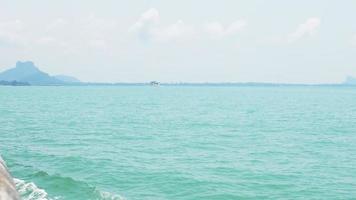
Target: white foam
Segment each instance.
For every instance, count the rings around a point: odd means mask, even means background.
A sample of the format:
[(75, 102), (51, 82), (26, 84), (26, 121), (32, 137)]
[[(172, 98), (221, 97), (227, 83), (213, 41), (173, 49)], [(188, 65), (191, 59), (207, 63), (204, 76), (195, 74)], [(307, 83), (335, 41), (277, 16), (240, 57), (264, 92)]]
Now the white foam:
[(15, 185), (23, 200), (51, 200), (53, 199), (49, 198), (47, 192), (43, 189), (38, 188), (34, 183), (30, 182), (28, 183), (23, 180), (18, 179), (14, 178)]
[[(58, 200), (62, 198), (58, 197), (50, 198), (45, 190), (37, 187), (34, 182), (27, 182), (23, 180), (14, 178), (14, 180), (17, 190), (20, 194), (22, 200)], [(126, 200), (122, 196), (115, 194), (110, 193), (97, 190), (96, 191), (97, 195), (98, 194), (100, 200)]]
[(100, 199), (103, 200), (124, 200), (126, 199), (122, 197), (122, 196), (114, 194), (107, 192), (98, 191), (100, 195)]

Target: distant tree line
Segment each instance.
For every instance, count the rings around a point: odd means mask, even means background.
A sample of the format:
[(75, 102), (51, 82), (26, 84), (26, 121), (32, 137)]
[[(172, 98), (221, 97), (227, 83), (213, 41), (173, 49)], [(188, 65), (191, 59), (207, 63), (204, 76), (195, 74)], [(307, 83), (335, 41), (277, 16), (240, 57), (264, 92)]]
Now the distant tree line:
[(30, 84), (26, 82), (22, 82), (14, 80), (15, 81), (6, 81), (0, 80), (0, 85), (11, 86), (29, 86)]

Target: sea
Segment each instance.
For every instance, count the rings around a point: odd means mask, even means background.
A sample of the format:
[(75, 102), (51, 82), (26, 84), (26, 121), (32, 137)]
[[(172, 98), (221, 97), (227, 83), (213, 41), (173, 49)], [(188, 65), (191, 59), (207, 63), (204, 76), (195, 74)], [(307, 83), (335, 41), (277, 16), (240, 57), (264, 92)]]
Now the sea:
[(46, 86), (10, 87), (2, 86), (0, 90), (0, 153), (5, 160), (23, 200), (240, 200), (274, 200), (278, 199), (337, 200), (356, 199), (356, 87), (316, 86), (176, 86)]

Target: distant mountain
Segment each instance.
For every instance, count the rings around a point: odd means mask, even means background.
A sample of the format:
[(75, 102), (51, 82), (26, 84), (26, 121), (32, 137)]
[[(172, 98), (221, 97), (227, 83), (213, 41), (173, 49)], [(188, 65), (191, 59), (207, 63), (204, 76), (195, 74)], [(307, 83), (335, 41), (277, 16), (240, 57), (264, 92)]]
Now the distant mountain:
[(80, 83), (81, 81), (76, 78), (71, 76), (61, 75), (57, 75), (53, 77), (61, 81), (69, 83)]
[(16, 65), (16, 67), (5, 71), (0, 74), (0, 80), (9, 81), (24, 79), (27, 77), (40, 72), (34, 65), (32, 62), (17, 62)]
[(352, 85), (356, 85), (356, 78), (354, 77), (348, 76), (344, 82), (343, 84)]
[[(39, 70), (34, 64), (33, 62), (29, 61), (24, 62), (18, 61), (15, 67), (13, 68), (0, 73), (0, 81), (6, 81), (11, 82), (15, 81), (20, 82), (24, 82), (28, 83), (32, 85), (60, 85), (72, 83), (74, 81), (67, 81), (64, 79), (57, 78)], [(72, 80), (76, 78), (74, 78), (69, 79)]]

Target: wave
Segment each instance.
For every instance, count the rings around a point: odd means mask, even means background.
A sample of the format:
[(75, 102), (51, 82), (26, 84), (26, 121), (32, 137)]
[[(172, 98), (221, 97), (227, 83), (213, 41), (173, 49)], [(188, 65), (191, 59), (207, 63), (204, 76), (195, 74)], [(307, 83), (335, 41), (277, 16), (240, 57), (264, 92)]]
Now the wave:
[[(28, 183), (23, 180), (14, 178), (14, 181), (17, 189), (20, 194), (21, 198), (24, 200), (53, 200), (49, 198), (47, 192), (43, 189), (38, 188), (35, 184), (36, 183), (30, 182)], [(59, 198), (54, 198), (57, 199)]]
[[(22, 200), (64, 200), (68, 199), (85, 200), (125, 200), (125, 198), (120, 195), (104, 191), (86, 181), (74, 179), (73, 177), (68, 176), (64, 176), (61, 174), (52, 174), (42, 170), (30, 165), (25, 165), (16, 163), (11, 166), (15, 168), (17, 172), (20, 171), (25, 172), (22, 177), (14, 177), (14, 181), (16, 188), (20, 195)], [(36, 182), (39, 186), (35, 185)]]
[[(48, 194), (45, 190), (38, 187), (37, 187), (35, 183), (31, 182), (27, 182), (23, 180), (15, 178), (14, 177), (14, 181), (17, 189), (21, 196), (22, 200), (56, 200), (67, 199), (65, 194), (62, 195), (64, 196), (59, 196), (51, 198), (50, 198)], [(85, 185), (93, 191), (91, 192), (92, 196), (90, 199), (101, 200), (126, 200), (122, 196), (115, 194), (98, 190), (94, 187), (90, 187), (89, 185), (85, 184)], [(71, 180), (71, 182), (78, 182), (70, 178), (62, 178), (67, 180)], [(80, 193), (84, 192), (85, 190), (83, 187), (84, 191), (83, 190), (79, 191)], [(43, 172), (39, 174), (43, 174), (44, 173), (46, 174), (47, 173)], [(54, 176), (58, 179), (60, 177), (56, 176)], [(48, 173), (47, 176), (49, 176)], [(73, 185), (70, 186), (73, 187)]]
[(116, 194), (111, 194), (113, 193), (99, 191), (97, 190), (98, 195), (100, 200), (124, 200), (126, 199), (121, 196)]

